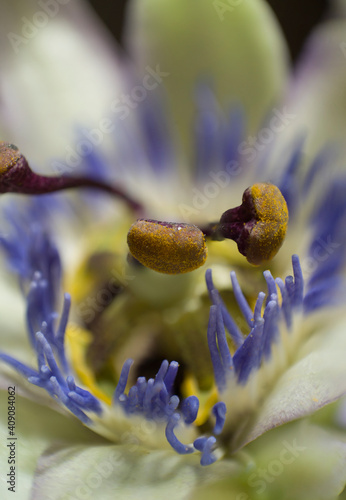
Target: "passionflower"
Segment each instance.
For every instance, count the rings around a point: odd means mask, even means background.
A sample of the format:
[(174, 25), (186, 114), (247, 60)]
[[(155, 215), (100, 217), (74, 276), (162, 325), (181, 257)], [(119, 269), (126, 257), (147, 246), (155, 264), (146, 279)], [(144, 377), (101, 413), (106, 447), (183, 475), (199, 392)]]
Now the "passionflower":
[[(10, 32), (9, 44), (20, 58), (45, 51), (47, 34), (69, 33), (72, 55), (83, 47), (80, 29), (94, 34), (100, 57), (90, 54), (98, 78), (107, 69), (108, 80), (101, 77), (95, 93), (88, 83), (80, 90), (80, 74), (86, 67), (82, 56), (76, 84), (68, 79), (69, 95), (76, 91), (77, 107), (57, 88), (57, 118), (68, 103), (68, 113), (53, 125), (59, 139), (71, 140), (74, 125), (77, 131), (74, 141), (58, 156), (51, 129), (41, 121), (35, 107), (31, 127), (24, 112), (20, 129), (11, 108), (14, 87), (6, 86), (6, 117), (0, 151), (0, 188), (3, 213), (0, 240), (4, 258), (1, 309), (1, 396), (9, 409), (2, 425), (7, 445), (2, 452), (7, 469), (4, 490), (40, 498), (173, 498), (338, 498), (346, 483), (346, 440), (342, 407), (337, 402), (346, 394), (345, 335), (345, 175), (343, 171), (341, 134), (345, 131), (343, 88), (346, 76), (342, 40), (343, 18), (328, 23), (312, 35), (297, 71), (287, 82), (285, 45), (275, 21), (266, 4), (257, 0), (234, 2), (143, 0), (130, 3), (126, 42), (133, 62), (119, 65), (93, 29), (93, 19), (74, 6), (41, 3), (49, 24), (40, 34), (37, 20), (42, 19), (29, 2), (22, 26)], [(79, 115), (80, 96), (88, 87), (91, 107)], [(114, 77), (119, 93), (106, 99)], [(36, 27), (35, 37), (27, 37), (29, 25)], [(9, 77), (19, 71), (14, 61)], [(79, 28), (71, 29), (77, 13)], [(101, 120), (98, 113), (103, 102), (105, 111)], [(21, 87), (18, 77), (13, 79), (15, 89)], [(60, 52), (69, 61), (69, 49)], [(24, 140), (26, 127), (31, 141)], [(40, 68), (31, 73), (38, 79)]]

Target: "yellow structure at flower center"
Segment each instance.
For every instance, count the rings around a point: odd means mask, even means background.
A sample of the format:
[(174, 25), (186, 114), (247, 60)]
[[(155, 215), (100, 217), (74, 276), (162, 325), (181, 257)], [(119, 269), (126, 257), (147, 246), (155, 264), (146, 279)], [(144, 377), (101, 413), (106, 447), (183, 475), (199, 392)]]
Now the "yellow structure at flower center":
[(0, 176), (6, 173), (17, 163), (21, 156), (21, 154), (15, 146), (4, 141), (0, 141)]
[(256, 183), (245, 190), (242, 197), (242, 204), (237, 207), (229, 209), (223, 213), (220, 219), (220, 223), (216, 227), (216, 239), (224, 238), (234, 240), (237, 244), (239, 252), (246, 257), (247, 261), (253, 265), (260, 265), (271, 260), (277, 253), (284, 241), (287, 229), (289, 216), (286, 201), (280, 190), (277, 186), (269, 183)]
[(98, 385), (95, 377), (86, 360), (86, 351), (91, 342), (92, 338), (91, 333), (74, 323), (69, 323), (66, 332), (66, 339), (72, 365), (79, 379), (88, 390), (96, 397), (107, 404), (111, 406), (111, 397), (103, 392)]
[(130, 228), (127, 237), (127, 241), (130, 252), (135, 259), (145, 266), (155, 271), (167, 274), (178, 274), (191, 272), (204, 264), (207, 257), (207, 249), (204, 235), (200, 229), (194, 225), (150, 220), (138, 219)]
[(286, 202), (279, 189), (274, 185), (267, 183), (259, 183), (253, 185), (250, 189), (257, 220), (255, 225), (250, 232), (249, 242), (246, 255), (248, 262), (258, 265), (265, 261), (269, 261), (275, 256), (282, 244), (285, 238), (289, 216)]

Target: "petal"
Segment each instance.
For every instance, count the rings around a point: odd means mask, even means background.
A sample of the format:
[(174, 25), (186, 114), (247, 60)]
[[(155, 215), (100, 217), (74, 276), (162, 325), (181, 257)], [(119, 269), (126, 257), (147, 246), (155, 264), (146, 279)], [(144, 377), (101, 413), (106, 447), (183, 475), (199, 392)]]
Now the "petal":
[[(55, 441), (68, 444), (88, 441), (91, 443), (103, 443), (102, 439), (84, 427), (78, 420), (60, 415), (43, 406), (38, 405), (22, 398), (16, 393), (15, 400), (16, 417), (15, 426), (15, 434), (17, 438), (15, 446), (16, 492), (19, 498), (28, 498), (28, 492), (30, 491), (37, 462), (42, 452)], [(11, 442), (7, 425), (7, 419), (3, 418), (0, 421), (0, 428), (1, 440), (4, 445), (0, 447), (0, 460), (4, 468), (4, 476), (11, 471), (8, 463), (9, 449), (5, 444)], [(7, 409), (7, 391), (0, 391), (0, 406), (3, 410)]]
[(38, 9), (37, 1), (30, 0), (3, 4), (1, 17), (2, 31), (8, 36), (0, 46), (0, 57), (2, 62), (1, 81), (1, 132), (6, 133), (2, 138), (16, 143), (23, 153), (37, 163), (42, 163), (55, 156), (72, 155), (71, 150), (75, 145), (75, 127), (83, 125), (89, 131), (94, 128), (99, 129), (101, 121), (111, 114), (110, 109), (112, 101), (119, 91), (119, 64), (107, 34), (85, 2), (41, 2), (46, 8)]
[(66, 448), (52, 448), (40, 458), (36, 473), (33, 496), (37, 500), (59, 500), (64, 497), (69, 498), (68, 494), (75, 498), (90, 498), (95, 494), (104, 500), (112, 500), (116, 498), (123, 500), (138, 498), (145, 500), (164, 498), (168, 500), (185, 500), (199, 483), (207, 484), (210, 480), (229, 476), (237, 472), (240, 467), (233, 461), (219, 462), (213, 465), (212, 470), (207, 471), (199, 465), (198, 456), (182, 457), (170, 451), (156, 451), (140, 448), (135, 444), (128, 446), (123, 445), (91, 446), (86, 445)]
[[(346, 439), (344, 434), (338, 433), (315, 426), (304, 420), (273, 431), (249, 447), (249, 452), (257, 455), (256, 462), (267, 469), (269, 473), (273, 471), (272, 478), (276, 474), (275, 480), (268, 484), (268, 489), (271, 494), (268, 498), (279, 498), (278, 492), (289, 492), (287, 499), (305, 498), (304, 500), (316, 499), (327, 500), (337, 497), (344, 488), (346, 481)], [(277, 462), (281, 463), (282, 469), (282, 475), (276, 475), (281, 469)]]
[[(258, 412), (250, 432), (244, 439), (243, 444), (250, 442), (260, 435), (269, 430), (285, 423), (313, 413), (323, 406), (336, 400), (346, 393), (346, 369), (344, 355), (346, 348), (345, 322), (338, 323), (334, 317), (333, 323), (326, 326), (312, 336), (297, 354), (296, 361), (279, 379)], [(306, 325), (304, 327), (317, 329), (316, 325)]]
[(304, 130), (308, 133), (304, 151), (310, 159), (315, 157), (316, 153), (327, 144), (338, 142), (343, 145), (346, 131), (346, 45), (345, 36), (346, 24), (345, 20), (338, 19), (327, 22), (316, 29), (308, 41), (302, 55), (288, 96), (287, 107), (292, 114), (296, 116), (294, 123), (296, 132), (298, 128)]
[[(176, 0), (134, 0), (130, 5), (126, 39), (140, 73), (150, 74), (164, 72), (161, 79), (156, 76), (158, 83), (162, 81), (168, 96), (168, 103), (175, 129), (185, 147), (190, 151), (192, 139), (191, 135), (195, 109), (194, 98), (197, 83), (203, 80), (211, 84), (215, 91), (220, 104), (228, 110), (231, 104), (240, 104), (244, 107), (248, 123), (248, 132), (254, 131), (280, 96), (285, 81), (287, 57), (285, 44), (277, 24), (265, 2), (254, 0), (236, 2), (201, 0), (196, 1)], [(222, 6), (227, 6), (223, 15)]]
[(230, 479), (205, 486), (193, 494), (188, 500), (206, 500), (210, 498), (225, 500), (232, 498), (239, 500), (244, 500), (264, 498), (270, 500), (281, 498), (288, 500), (302, 499), (307, 500), (329, 500), (336, 499), (344, 487), (346, 480), (346, 436), (324, 430), (305, 421), (291, 424), (274, 430), (259, 439), (246, 448), (246, 453), (253, 459), (248, 461), (247, 471), (238, 480)]

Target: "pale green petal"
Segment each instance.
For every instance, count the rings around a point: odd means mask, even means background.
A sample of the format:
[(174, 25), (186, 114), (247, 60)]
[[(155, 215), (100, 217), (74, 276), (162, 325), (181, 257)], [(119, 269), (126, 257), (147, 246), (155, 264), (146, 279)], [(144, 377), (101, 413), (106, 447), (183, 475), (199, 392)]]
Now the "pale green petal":
[[(88, 6), (82, 0), (60, 3), (54, 2), (56, 13), (45, 13), (35, 0), (16, 0), (12, 2), (1, 2), (1, 15), (0, 26), (3, 37), (0, 46), (1, 71), (0, 130), (3, 134), (2, 138), (17, 144), (25, 155), (40, 166), (54, 157), (66, 157), (75, 146), (75, 126), (83, 126), (87, 131), (100, 128), (100, 121), (111, 117), (111, 104), (120, 92), (120, 80), (118, 59), (106, 32)], [(102, 144), (110, 137), (110, 133), (104, 133)], [(49, 164), (47, 168), (51, 170), (53, 165)]]
[(276, 500), (280, 499), (291, 500), (335, 500), (346, 484), (346, 436), (331, 432), (310, 424), (306, 421), (300, 421), (278, 428), (263, 436), (250, 445), (245, 449), (248, 455), (248, 465), (247, 469), (240, 478), (221, 481), (202, 488), (195, 493), (189, 500), (207, 500), (212, 497), (221, 500), (233, 499), (238, 500)]
[[(126, 40), (140, 72), (144, 74), (155, 69), (167, 73), (162, 79), (162, 83), (167, 91), (169, 108), (176, 130), (187, 149), (191, 154), (193, 119), (195, 111), (194, 96), (197, 82), (206, 79), (213, 84), (218, 99), (225, 112), (229, 109), (230, 104), (241, 103), (245, 109), (249, 132), (253, 132), (280, 97), (285, 82), (287, 61), (285, 44), (277, 24), (267, 4), (259, 0), (244, 0), (240, 2), (201, 0), (133, 0), (130, 5)], [(220, 4), (228, 5), (224, 14), (220, 16)]]
[(305, 130), (307, 134), (307, 139), (304, 151), (311, 160), (321, 148), (329, 144), (333, 145), (338, 142), (340, 146), (345, 146), (346, 122), (346, 40), (345, 36), (346, 30), (346, 22), (344, 18), (327, 22), (316, 29), (307, 44), (304, 51), (295, 76), (293, 80), (287, 103), (288, 110), (296, 116), (294, 124), (297, 129)]
[(172, 451), (156, 451), (134, 446), (117, 445), (93, 446), (84, 445), (66, 448), (53, 448), (41, 457), (36, 475), (33, 497), (36, 500), (66, 500), (74, 498), (90, 498), (97, 497), (103, 500), (132, 500), (136, 499), (147, 500), (187, 500), (192, 492), (200, 483), (205, 485), (214, 480), (233, 476), (239, 473), (240, 465), (231, 460), (221, 461), (208, 468), (199, 466), (199, 456), (181, 456)]
[(0, 423), (0, 437), (1, 441), (0, 454), (0, 460), (2, 473), (0, 484), (1, 498), (15, 498), (19, 500), (29, 500), (31, 497), (30, 493), (37, 462), (41, 454), (54, 442), (69, 445), (87, 442), (91, 445), (98, 443), (102, 444), (104, 440), (84, 427), (77, 419), (63, 416), (43, 406), (38, 405), (17, 395), (15, 401), (16, 415), (15, 434), (17, 438), (15, 447), (16, 459), (16, 493), (8, 492), (4, 477), (9, 471), (8, 456), (9, 448), (6, 447), (6, 443), (11, 442), (7, 425), (7, 391), (0, 391), (0, 406), (1, 410)]
[(260, 407), (252, 424), (251, 430), (244, 439), (244, 444), (251, 441), (268, 430), (300, 417), (311, 414), (323, 406), (336, 400), (346, 393), (346, 371), (345, 358), (346, 346), (345, 323), (338, 323), (336, 316), (327, 327), (316, 332), (303, 346), (296, 354), (296, 362), (284, 372)]

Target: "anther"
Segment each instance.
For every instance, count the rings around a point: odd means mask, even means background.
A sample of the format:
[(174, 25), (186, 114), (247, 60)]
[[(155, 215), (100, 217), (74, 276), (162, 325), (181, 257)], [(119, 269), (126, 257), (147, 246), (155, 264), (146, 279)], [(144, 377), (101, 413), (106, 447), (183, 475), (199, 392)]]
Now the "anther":
[(152, 220), (138, 219), (130, 228), (127, 237), (127, 241), (130, 252), (141, 264), (155, 271), (167, 274), (177, 274), (190, 272), (200, 267), (205, 263), (207, 256), (207, 249), (203, 232), (197, 227), (193, 225), (181, 223), (167, 222)]
[(284, 240), (286, 233), (289, 216), (286, 201), (278, 188), (274, 185), (267, 183), (260, 183), (252, 185), (243, 192), (242, 205), (228, 210), (221, 216), (220, 223), (211, 225), (203, 232), (208, 236), (216, 240), (221, 240), (225, 238), (234, 240), (237, 244), (239, 252), (246, 257), (249, 263), (255, 265), (259, 265), (270, 260), (276, 255)]

